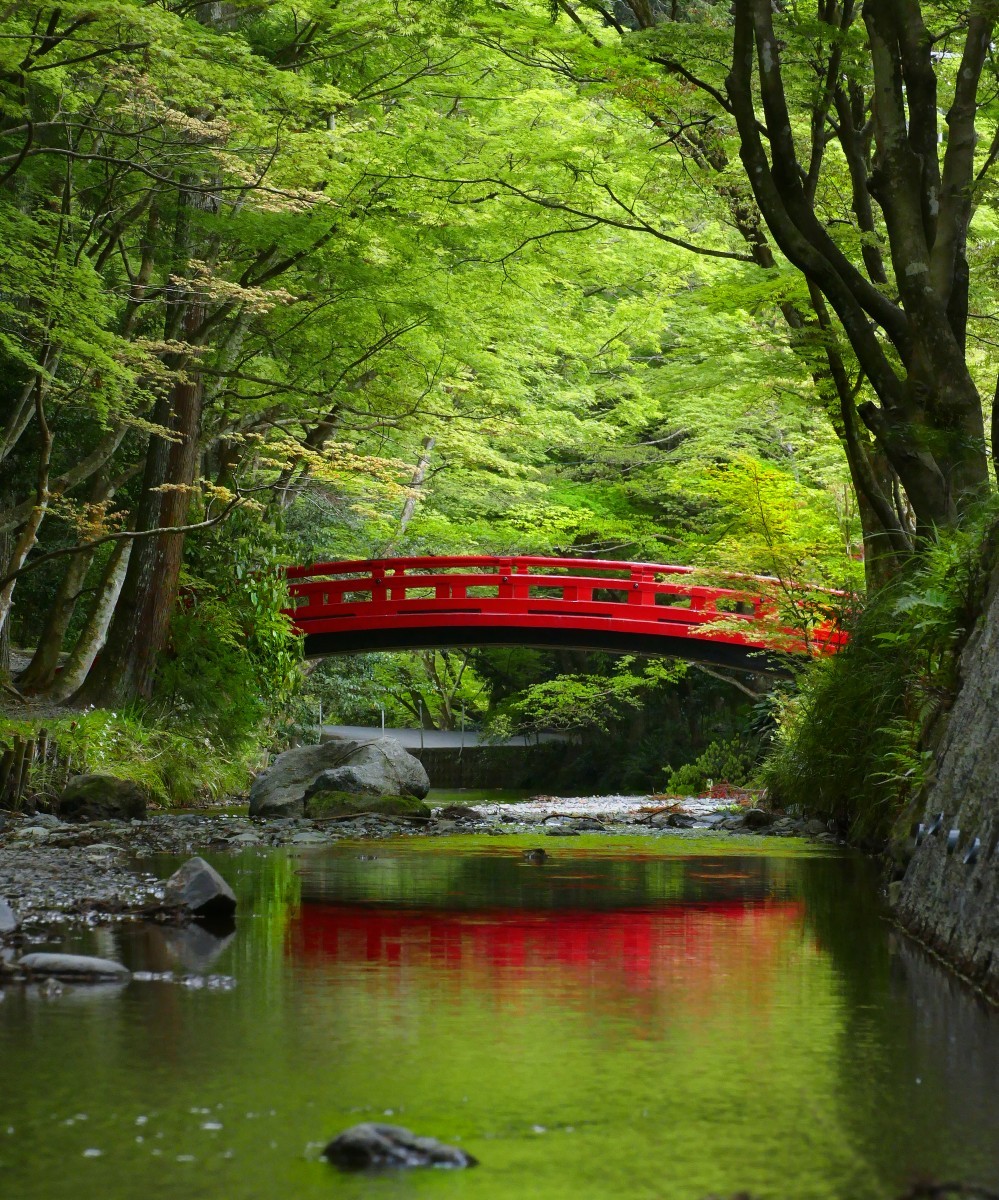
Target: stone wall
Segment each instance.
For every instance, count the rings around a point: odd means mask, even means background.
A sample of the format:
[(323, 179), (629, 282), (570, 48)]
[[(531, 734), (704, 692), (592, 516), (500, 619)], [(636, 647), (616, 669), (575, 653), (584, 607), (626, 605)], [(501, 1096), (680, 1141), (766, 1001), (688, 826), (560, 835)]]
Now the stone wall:
[(569, 741), (531, 746), (499, 746), (481, 745), (462, 748), (437, 748), (415, 749), (409, 751), (422, 762), (434, 789), (474, 788), (479, 790), (488, 788), (546, 790), (555, 786), (567, 773), (578, 750)]
[(963, 650), (960, 669), (961, 683), (957, 698), (937, 733), (936, 766), (923, 798), (907, 816), (907, 823), (923, 825), (923, 830), (912, 850), (903, 880), (892, 887), (895, 912), (902, 925), (985, 991), (999, 1000), (999, 737), (999, 572), (995, 574), (985, 606), (985, 613)]

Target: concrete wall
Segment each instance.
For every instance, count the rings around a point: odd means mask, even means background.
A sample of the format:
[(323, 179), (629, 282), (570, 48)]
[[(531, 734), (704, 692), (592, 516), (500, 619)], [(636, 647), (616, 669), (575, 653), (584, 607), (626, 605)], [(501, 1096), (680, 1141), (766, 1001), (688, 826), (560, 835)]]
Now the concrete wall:
[(434, 788), (490, 788), (546, 790), (561, 776), (571, 774), (567, 770), (578, 749), (568, 741), (527, 747), (509, 746), (467, 746), (462, 750), (451, 748), (410, 749), (410, 753), (421, 760)]
[[(903, 926), (991, 995), (999, 999), (999, 743), (999, 571), (993, 579), (983, 618), (969, 639), (961, 659), (961, 685), (956, 700), (937, 735), (936, 766), (924, 799), (908, 817), (928, 827), (943, 813), (939, 829), (914, 848), (901, 885), (893, 885), (895, 912)], [(973, 861), (966, 861), (976, 837), (980, 843)], [(948, 850), (948, 836), (953, 829), (959, 831), (955, 841)]]

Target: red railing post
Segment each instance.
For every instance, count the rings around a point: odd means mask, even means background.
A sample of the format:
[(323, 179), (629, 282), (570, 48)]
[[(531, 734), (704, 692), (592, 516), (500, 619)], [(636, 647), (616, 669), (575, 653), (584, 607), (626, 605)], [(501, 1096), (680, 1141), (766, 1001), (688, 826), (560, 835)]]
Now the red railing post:
[(511, 600), (514, 593), (512, 579), (513, 565), (510, 559), (498, 559), (496, 567), (499, 578), (497, 590), (497, 599)]
[(379, 563), (373, 563), (371, 574), (371, 603), (374, 611), (384, 611), (387, 607), (388, 596), (385, 581), (385, 567)]
[(406, 590), (404, 586), (401, 589), (393, 586), (393, 581), (404, 578), (406, 569), (404, 566), (394, 566), (390, 574), (386, 574), (385, 588), (387, 600), (396, 603), (406, 598)]
[(630, 577), (630, 586), (628, 596), (628, 603), (634, 605), (644, 605), (655, 604), (654, 580), (652, 575), (643, 565), (637, 564), (631, 568)]

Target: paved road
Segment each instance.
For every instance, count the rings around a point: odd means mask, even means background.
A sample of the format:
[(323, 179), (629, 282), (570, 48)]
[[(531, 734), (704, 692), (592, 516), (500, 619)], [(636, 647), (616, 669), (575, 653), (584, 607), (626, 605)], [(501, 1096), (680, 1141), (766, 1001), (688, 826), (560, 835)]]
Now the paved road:
[(332, 735), (361, 739), (384, 735), (394, 737), (405, 749), (434, 748), (457, 748), (484, 745), (520, 747), (536, 744), (537, 740), (544, 742), (569, 740), (566, 734), (543, 733), (537, 738), (532, 734), (529, 739), (523, 735), (497, 742), (483, 741), (477, 731), (448, 731), (386, 728), (332, 725), (323, 725), (323, 732)]

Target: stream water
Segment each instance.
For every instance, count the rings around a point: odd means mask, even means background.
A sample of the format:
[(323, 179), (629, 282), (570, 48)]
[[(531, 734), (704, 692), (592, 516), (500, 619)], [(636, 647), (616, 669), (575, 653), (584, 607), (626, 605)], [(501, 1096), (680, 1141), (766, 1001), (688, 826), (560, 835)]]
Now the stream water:
[[(536, 839), (482, 836), (337, 845), (320, 851), (248, 853), (214, 859), (241, 898), (236, 932), (219, 939), (202, 930), (127, 925), (50, 940), (48, 947), (116, 956), (137, 971), (172, 972), (187, 982), (135, 981), (123, 988), (77, 988), (57, 997), (11, 986), (0, 1004), (0, 1194), (7, 1200), (256, 1200), (372, 1197), (483, 1200), (693, 1199), (745, 1190), (760, 1198), (886, 1200), (919, 1178), (959, 1178), (999, 1187), (999, 1018), (895, 933), (882, 915), (872, 864), (852, 855), (771, 838), (542, 839), (552, 860), (537, 866), (521, 856)], [(318, 1157), (327, 1138), (361, 1120), (386, 1120), (466, 1146), (482, 1163), (473, 1170), (342, 1176)]]

